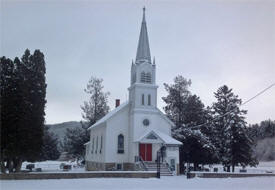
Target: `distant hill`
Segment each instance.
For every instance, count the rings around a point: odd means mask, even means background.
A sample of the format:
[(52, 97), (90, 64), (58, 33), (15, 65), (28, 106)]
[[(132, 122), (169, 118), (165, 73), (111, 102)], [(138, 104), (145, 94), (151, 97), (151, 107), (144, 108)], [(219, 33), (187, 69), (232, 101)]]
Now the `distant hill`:
[(49, 131), (54, 133), (54, 134), (58, 136), (60, 142), (64, 142), (63, 141), (65, 135), (66, 129), (71, 129), (79, 127), (81, 127), (81, 123), (76, 121), (68, 121), (70, 122), (66, 122), (55, 124), (45, 125), (49, 127)]

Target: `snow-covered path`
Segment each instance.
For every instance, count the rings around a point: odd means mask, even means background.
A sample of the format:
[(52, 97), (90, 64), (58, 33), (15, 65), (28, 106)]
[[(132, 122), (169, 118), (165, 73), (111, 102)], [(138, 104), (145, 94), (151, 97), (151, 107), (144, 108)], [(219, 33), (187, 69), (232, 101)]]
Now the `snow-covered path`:
[(135, 190), (139, 189), (146, 190), (173, 190), (232, 190), (275, 190), (275, 177), (262, 177), (240, 178), (212, 179), (195, 178), (191, 179), (187, 179), (183, 176), (176, 176), (174, 177), (163, 177), (160, 179), (151, 178), (151, 179), (111, 178), (102, 178), (80, 179), (72, 179), (50, 180), (4, 180), (0, 181), (1, 185), (0, 184), (1, 190), (98, 190), (96, 189), (103, 190), (109, 189), (114, 190)]

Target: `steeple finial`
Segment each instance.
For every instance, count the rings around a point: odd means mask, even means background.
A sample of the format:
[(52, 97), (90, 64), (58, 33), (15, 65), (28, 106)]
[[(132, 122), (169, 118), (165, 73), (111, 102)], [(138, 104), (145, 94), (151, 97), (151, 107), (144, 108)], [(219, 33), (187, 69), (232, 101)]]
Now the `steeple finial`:
[(145, 7), (143, 7), (143, 16), (141, 28), (139, 39), (137, 52), (136, 57), (136, 62), (143, 61), (149, 61), (147, 62), (151, 63), (151, 58), (149, 45), (149, 41), (148, 36), (146, 23), (145, 16)]
[(146, 22), (145, 17), (145, 11), (146, 9), (144, 5), (143, 10), (143, 18), (142, 22)]

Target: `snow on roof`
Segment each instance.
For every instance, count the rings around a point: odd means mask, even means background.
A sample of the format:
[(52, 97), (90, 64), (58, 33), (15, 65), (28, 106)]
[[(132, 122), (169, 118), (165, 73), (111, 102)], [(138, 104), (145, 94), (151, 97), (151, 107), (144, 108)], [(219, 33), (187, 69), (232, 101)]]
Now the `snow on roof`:
[(183, 144), (179, 141), (178, 141), (170, 136), (164, 133), (163, 133), (156, 129), (152, 129), (150, 130), (150, 129), (148, 130), (139, 138), (134, 142), (139, 142), (143, 140), (145, 138), (151, 133), (152, 133), (159, 137), (165, 144), (170, 144), (179, 145)]
[(89, 130), (94, 127), (106, 121), (118, 112), (128, 105), (128, 101), (125, 102), (119, 106), (114, 109), (99, 120), (94, 124), (87, 129)]

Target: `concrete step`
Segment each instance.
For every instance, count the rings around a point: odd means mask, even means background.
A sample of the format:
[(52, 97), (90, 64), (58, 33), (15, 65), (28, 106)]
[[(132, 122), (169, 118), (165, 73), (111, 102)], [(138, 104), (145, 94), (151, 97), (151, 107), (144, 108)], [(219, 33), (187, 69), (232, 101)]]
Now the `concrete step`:
[[(166, 164), (160, 164), (160, 175), (163, 176), (173, 176), (173, 173), (171, 172)], [(145, 162), (145, 165), (148, 171), (156, 171), (157, 173), (157, 163)]]

